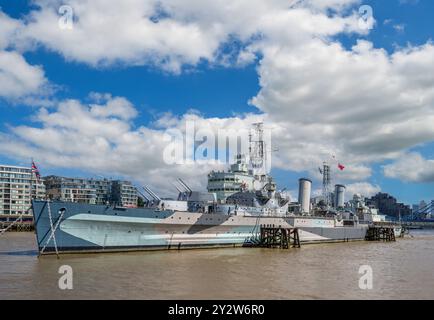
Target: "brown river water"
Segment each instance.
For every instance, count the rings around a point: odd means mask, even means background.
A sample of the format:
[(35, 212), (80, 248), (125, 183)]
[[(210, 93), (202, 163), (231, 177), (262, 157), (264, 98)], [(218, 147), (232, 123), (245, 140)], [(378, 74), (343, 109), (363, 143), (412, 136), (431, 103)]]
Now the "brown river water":
[[(332, 244), (302, 245), (301, 249), (282, 250), (278, 249), (243, 248), (96, 254), (61, 255), (59, 260), (54, 256), (37, 257), (34, 233), (8, 233), (0, 236), (0, 300), (7, 299), (434, 299), (434, 230), (411, 231), (411, 236), (393, 243), (379, 243), (363, 242)], [(58, 268), (65, 264), (72, 268), (72, 290), (60, 290), (58, 283), (60, 276)], [(359, 284), (359, 267), (366, 264), (372, 268), (372, 289), (360, 289)]]

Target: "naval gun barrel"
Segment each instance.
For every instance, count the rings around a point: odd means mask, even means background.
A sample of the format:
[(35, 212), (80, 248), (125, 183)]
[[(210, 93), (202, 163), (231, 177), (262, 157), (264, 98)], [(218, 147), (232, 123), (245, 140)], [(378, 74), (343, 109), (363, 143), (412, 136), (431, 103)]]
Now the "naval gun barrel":
[(144, 187), (143, 185), (143, 189), (150, 195), (155, 199), (159, 201), (161, 201), (161, 198), (156, 195), (149, 187), (145, 185)]
[(150, 200), (145, 194), (140, 191), (141, 190), (136, 189), (140, 196), (142, 196), (145, 200), (149, 202)]
[(180, 178), (178, 178), (178, 180), (181, 184), (182, 186), (186, 188), (186, 190), (190, 192), (191, 194), (192, 192), (192, 191), (188, 185)]
[(176, 184), (172, 182), (172, 185), (176, 188), (179, 193), (182, 193), (183, 192)]

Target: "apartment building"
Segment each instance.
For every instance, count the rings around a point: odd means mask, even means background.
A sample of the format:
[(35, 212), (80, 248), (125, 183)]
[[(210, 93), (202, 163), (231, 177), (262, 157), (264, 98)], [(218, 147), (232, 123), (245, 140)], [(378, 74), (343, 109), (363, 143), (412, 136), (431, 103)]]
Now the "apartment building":
[(0, 215), (11, 215), (32, 214), (29, 210), (31, 206), (31, 198), (44, 199), (45, 197), (45, 185), (43, 184), (43, 180), (38, 180), (30, 167), (13, 166), (0, 164)]

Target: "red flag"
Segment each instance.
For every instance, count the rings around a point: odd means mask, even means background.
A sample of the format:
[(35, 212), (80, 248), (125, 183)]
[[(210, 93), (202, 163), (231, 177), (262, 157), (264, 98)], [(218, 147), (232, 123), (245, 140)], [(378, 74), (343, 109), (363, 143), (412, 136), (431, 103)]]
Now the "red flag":
[(31, 166), (32, 173), (34, 173), (38, 182), (39, 182), (41, 177), (38, 169), (35, 163), (34, 162), (33, 160), (32, 162), (32, 168)]
[(339, 163), (338, 166), (338, 167), (342, 172), (345, 168), (345, 166)]

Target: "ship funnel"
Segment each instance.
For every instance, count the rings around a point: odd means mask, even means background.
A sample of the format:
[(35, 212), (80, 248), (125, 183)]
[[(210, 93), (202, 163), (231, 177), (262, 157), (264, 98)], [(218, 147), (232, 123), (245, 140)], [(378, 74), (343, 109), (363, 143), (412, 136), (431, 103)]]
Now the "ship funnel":
[(343, 185), (335, 185), (335, 207), (338, 208), (343, 208), (345, 204), (345, 193), (346, 187)]
[(303, 179), (299, 179), (299, 194), (298, 201), (300, 205), (300, 213), (309, 213), (310, 211), (310, 205), (311, 191), (312, 181), (308, 179), (302, 178)]

